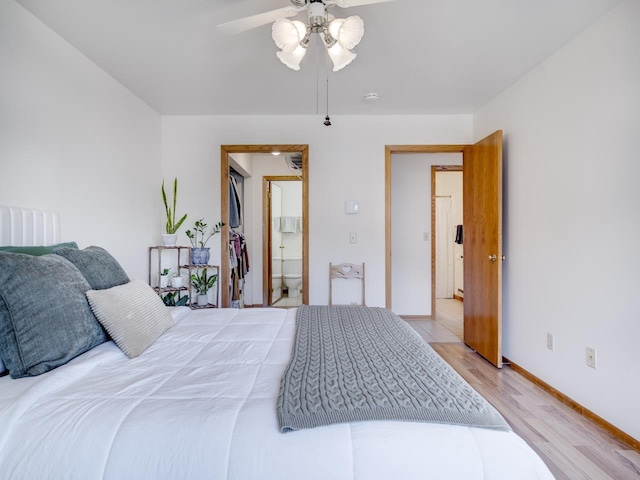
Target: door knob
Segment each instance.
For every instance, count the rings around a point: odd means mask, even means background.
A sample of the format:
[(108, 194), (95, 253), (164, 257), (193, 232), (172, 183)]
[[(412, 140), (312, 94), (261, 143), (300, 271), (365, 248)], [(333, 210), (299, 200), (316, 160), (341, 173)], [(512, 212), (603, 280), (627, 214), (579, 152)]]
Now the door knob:
[(497, 260), (497, 256), (494, 254), (488, 256), (488, 260), (494, 262)]

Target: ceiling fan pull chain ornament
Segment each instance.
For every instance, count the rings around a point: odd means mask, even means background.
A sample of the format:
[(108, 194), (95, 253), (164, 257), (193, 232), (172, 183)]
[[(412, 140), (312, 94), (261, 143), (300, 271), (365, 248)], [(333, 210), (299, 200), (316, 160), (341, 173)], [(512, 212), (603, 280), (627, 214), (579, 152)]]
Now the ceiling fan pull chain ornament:
[(325, 121), (322, 123), (326, 126), (331, 126), (331, 123), (329, 115), (329, 76), (328, 67), (327, 69), (326, 90), (326, 108), (327, 106)]

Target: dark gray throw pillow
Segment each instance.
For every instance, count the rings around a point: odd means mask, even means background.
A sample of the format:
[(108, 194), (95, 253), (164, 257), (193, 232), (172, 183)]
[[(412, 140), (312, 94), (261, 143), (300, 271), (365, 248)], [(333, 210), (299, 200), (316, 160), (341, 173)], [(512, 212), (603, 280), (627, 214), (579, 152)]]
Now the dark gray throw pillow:
[(61, 248), (54, 251), (54, 254), (64, 257), (76, 266), (84, 276), (93, 290), (101, 290), (128, 283), (130, 279), (115, 258), (103, 248), (95, 246), (90, 246), (82, 250), (70, 248)]
[(21, 254), (0, 252), (0, 355), (12, 378), (38, 375), (64, 364), (106, 340), (104, 332), (92, 312), (85, 295), (91, 287), (77, 268), (64, 258), (56, 255), (33, 256)]

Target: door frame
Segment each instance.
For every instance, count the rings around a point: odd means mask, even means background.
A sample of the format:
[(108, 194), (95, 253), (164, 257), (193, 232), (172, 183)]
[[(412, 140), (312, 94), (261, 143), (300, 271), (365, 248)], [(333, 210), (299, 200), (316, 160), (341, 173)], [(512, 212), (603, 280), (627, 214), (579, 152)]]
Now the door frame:
[(436, 271), (436, 244), (435, 240), (436, 227), (435, 208), (436, 198), (436, 172), (464, 172), (464, 165), (432, 165), (431, 170), (431, 240), (432, 238), (431, 247), (431, 301), (432, 307), (431, 316), (434, 317), (436, 313), (436, 286), (435, 282), (436, 274), (435, 269)]
[[(392, 232), (391, 225), (391, 154), (441, 153), (464, 153), (465, 148), (469, 145), (458, 144), (460, 145), (386, 145), (385, 148), (385, 281), (385, 305), (387, 309), (392, 309), (391, 256), (391, 236)], [(435, 266), (433, 254), (432, 255), (432, 286)], [(432, 302), (432, 315), (435, 310), (435, 302)], [(435, 296), (435, 291), (433, 291), (431, 296)], [(432, 250), (433, 248), (433, 238), (432, 240)], [(431, 237), (433, 237), (433, 228)]]
[[(230, 307), (229, 277), (230, 269), (228, 254), (229, 228), (229, 155), (235, 153), (257, 154), (279, 152), (300, 152), (302, 156), (302, 178), (303, 216), (302, 220), (303, 228), (303, 260), (302, 273), (303, 297), (302, 302), (308, 305), (309, 291), (309, 182), (309, 171), (308, 167), (309, 155), (309, 146), (305, 144), (261, 144), (257, 145), (221, 145), (220, 175), (221, 221), (225, 224), (221, 232), (221, 282), (221, 307), (226, 308)], [(265, 226), (264, 224), (262, 230), (264, 236)]]
[[(272, 182), (295, 181), (302, 181), (301, 178), (293, 175), (287, 176), (282, 176), (275, 175), (271, 176), (264, 176), (262, 184), (262, 203), (263, 225), (263, 236), (262, 240), (263, 252), (263, 264), (262, 268), (263, 276), (263, 307), (271, 306), (272, 300), (272, 255), (273, 251), (272, 246), (272, 223), (270, 187)], [(305, 289), (303, 287), (303, 299)]]

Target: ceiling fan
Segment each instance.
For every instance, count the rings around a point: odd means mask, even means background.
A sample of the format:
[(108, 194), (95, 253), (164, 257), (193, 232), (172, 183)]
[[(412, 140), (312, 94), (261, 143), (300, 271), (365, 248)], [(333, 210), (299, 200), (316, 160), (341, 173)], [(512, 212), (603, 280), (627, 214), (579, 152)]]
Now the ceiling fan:
[[(292, 5), (218, 25), (218, 29), (224, 33), (232, 35), (273, 22), (272, 31), (272, 37), (277, 46), (281, 49), (277, 54), (278, 58), (287, 66), (296, 71), (300, 69), (300, 62), (306, 53), (310, 38), (313, 33), (319, 34), (333, 63), (333, 71), (338, 71), (351, 63), (357, 55), (351, 51), (360, 41), (364, 32), (364, 23), (360, 17), (356, 15), (344, 19), (336, 18), (328, 12), (329, 8), (335, 6), (343, 8), (388, 2), (393, 0), (290, 0)], [(287, 20), (297, 15), (304, 10), (308, 10), (308, 16), (307, 23), (297, 20)]]

